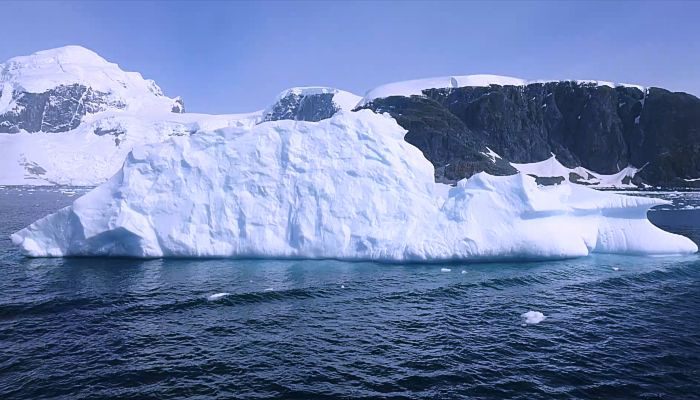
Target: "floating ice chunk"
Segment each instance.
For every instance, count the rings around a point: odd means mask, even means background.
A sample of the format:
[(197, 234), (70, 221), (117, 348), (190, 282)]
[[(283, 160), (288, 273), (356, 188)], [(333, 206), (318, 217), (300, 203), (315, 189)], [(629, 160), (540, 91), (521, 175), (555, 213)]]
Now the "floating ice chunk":
[(207, 300), (212, 301), (216, 301), (221, 299), (225, 297), (230, 295), (230, 293), (226, 292), (221, 292), (209, 296), (208, 295)]
[(543, 313), (536, 311), (532, 311), (532, 310), (522, 314), (521, 316), (523, 319), (525, 324), (537, 324), (543, 321), (546, 317)]
[(441, 268), (441, 272), (451, 272), (451, 269), (447, 268)]
[(406, 131), (388, 116), (362, 110), (355, 112), (340, 111), (331, 118), (319, 122), (275, 121), (170, 139), (163, 143), (136, 147), (128, 156), (121, 170), (107, 182), (74, 201), (72, 205), (46, 217), (12, 235), (12, 241), (28, 256), (233, 257), (300, 258), (415, 262), (436, 261), (515, 259), (556, 259), (585, 256), (593, 252), (650, 255), (696, 253), (697, 247), (690, 239), (663, 231), (645, 218), (650, 207), (669, 203), (663, 200), (617, 195), (566, 183), (552, 187), (539, 187), (534, 178), (525, 175), (495, 176), (479, 173), (453, 187), (434, 182), (434, 168), (418, 149), (403, 140)]

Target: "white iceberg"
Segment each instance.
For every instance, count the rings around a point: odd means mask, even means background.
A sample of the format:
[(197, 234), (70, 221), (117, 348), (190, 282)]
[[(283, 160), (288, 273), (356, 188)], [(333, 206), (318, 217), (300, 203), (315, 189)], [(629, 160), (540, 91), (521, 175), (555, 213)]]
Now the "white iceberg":
[(525, 174), (497, 177), (481, 173), (452, 187), (434, 182), (433, 167), (418, 149), (402, 140), (406, 131), (388, 116), (365, 110), (354, 112), (343, 111), (321, 122), (274, 121), (228, 128), (136, 147), (128, 156), (121, 170), (111, 179), (63, 209), (12, 235), (12, 240), (27, 256), (237, 257), (314, 258), (389, 261), (423, 261), (562, 258), (584, 256), (594, 252), (634, 254), (683, 254), (697, 252), (696, 244), (684, 237), (663, 231), (646, 220), (647, 209), (667, 201), (601, 192), (569, 183), (543, 188)]

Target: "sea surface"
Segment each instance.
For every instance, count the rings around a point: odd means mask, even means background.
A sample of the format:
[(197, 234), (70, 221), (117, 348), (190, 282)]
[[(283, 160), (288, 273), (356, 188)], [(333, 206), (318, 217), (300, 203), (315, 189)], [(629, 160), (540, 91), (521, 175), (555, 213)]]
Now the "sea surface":
[[(679, 399), (700, 398), (700, 256), (668, 257), (629, 257), (605, 255), (551, 262), (409, 265), (322, 261), (73, 259), (31, 259), (22, 257), (6, 236), (39, 218), (68, 204), (85, 190), (64, 188), (5, 188), (0, 188), (0, 399), (351, 398)], [(656, 224), (700, 241), (700, 198), (695, 191), (687, 194), (657, 192), (650, 194), (671, 199), (675, 205), (648, 214)], [(527, 324), (521, 315), (529, 311), (541, 312), (545, 318), (537, 324)]]

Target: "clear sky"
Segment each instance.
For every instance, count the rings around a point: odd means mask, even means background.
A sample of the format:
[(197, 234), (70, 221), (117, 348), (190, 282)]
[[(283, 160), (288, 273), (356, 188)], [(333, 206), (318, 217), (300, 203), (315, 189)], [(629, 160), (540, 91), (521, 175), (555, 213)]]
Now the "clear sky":
[(700, 94), (700, 2), (568, 1), (507, 2), (411, 1), (343, 2), (339, 0), (298, 2), (290, 1), (233, 1), (193, 2), (155, 1), (1, 2), (3, 33), (0, 60), (69, 44), (84, 45), (127, 70), (139, 72), (157, 82), (168, 96), (182, 95), (188, 111), (218, 113), (253, 111), (265, 107), (279, 91), (289, 87), (317, 85), (337, 87), (360, 94), (382, 83), (423, 77), (483, 73), (509, 75), (527, 79), (595, 79), (641, 84)]

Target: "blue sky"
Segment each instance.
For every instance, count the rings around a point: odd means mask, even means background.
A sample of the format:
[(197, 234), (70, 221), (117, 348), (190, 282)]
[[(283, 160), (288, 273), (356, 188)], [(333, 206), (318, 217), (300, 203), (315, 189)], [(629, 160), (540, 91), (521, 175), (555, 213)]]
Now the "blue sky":
[(0, 60), (73, 43), (88, 47), (127, 70), (138, 71), (157, 82), (168, 96), (183, 95), (188, 111), (218, 113), (251, 111), (265, 107), (276, 94), (287, 87), (317, 85), (338, 87), (360, 94), (382, 83), (431, 76), (482, 73), (509, 75), (529, 79), (597, 79), (651, 85), (700, 95), (700, 2), (566, 1), (425, 2), (413, 1), (342, 2), (338, 1), (177, 2), (157, 1), (2, 2), (4, 39), (0, 51)]

